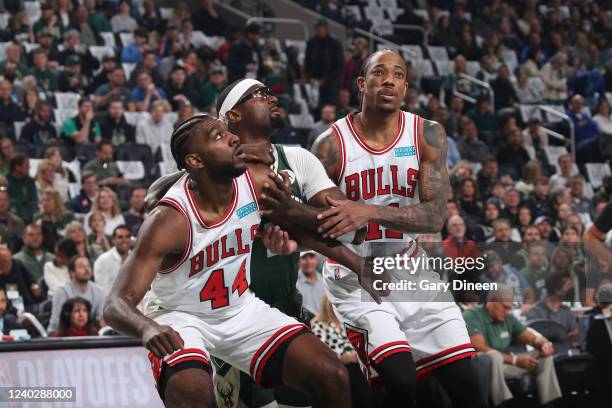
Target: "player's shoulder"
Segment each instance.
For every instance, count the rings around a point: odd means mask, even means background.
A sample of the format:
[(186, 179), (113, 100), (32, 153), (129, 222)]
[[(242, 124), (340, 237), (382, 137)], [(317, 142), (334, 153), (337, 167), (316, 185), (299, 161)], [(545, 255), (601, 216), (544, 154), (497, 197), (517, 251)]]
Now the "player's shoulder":
[(330, 126), (330, 127), (320, 134), (315, 140), (311, 148), (311, 152), (316, 155), (318, 151), (327, 150), (331, 146), (335, 146), (339, 144), (337, 131), (334, 126)]
[[(168, 202), (162, 201), (146, 215), (138, 234), (137, 245), (142, 248), (146, 248), (164, 251), (184, 248), (185, 242), (191, 222), (187, 212), (180, 205)], [(167, 231), (172, 231), (171, 240)]]

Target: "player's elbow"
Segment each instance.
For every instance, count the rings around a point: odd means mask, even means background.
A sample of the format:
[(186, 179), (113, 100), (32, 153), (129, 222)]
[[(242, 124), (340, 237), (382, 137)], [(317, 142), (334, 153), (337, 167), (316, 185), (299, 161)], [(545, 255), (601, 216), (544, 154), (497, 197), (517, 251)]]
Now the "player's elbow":
[(119, 296), (112, 289), (105, 301), (103, 309), (103, 317), (106, 323), (112, 326), (113, 323), (120, 312), (121, 308), (117, 305), (120, 301)]

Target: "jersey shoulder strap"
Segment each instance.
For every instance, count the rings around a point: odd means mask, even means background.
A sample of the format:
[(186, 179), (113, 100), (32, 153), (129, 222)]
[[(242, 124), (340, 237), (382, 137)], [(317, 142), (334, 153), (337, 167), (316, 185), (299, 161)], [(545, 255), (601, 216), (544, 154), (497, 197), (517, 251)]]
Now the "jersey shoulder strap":
[(290, 166), (283, 146), (275, 144), (273, 145), (276, 150), (278, 159), (277, 168), (277, 172), (284, 171), (284, 170), (289, 171), (289, 174), (291, 182), (292, 193), (294, 197), (298, 197), (300, 201), (304, 201), (303, 195), (294, 170)]

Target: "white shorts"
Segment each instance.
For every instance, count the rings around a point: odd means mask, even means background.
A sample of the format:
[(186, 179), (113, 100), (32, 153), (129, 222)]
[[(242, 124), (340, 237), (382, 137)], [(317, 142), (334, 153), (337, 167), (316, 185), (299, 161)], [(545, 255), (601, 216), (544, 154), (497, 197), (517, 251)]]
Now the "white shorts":
[(254, 296), (238, 312), (226, 317), (216, 314), (213, 318), (209, 315), (196, 315), (188, 312), (159, 310), (147, 316), (159, 324), (169, 326), (179, 333), (184, 342), (184, 349), (163, 358), (162, 362), (150, 353), (149, 357), (152, 363), (154, 376), (159, 389), (159, 381), (163, 365), (173, 367), (181, 362), (194, 361), (202, 361), (210, 369), (209, 355), (219, 358), (250, 375), (259, 386), (272, 387), (279, 384), (269, 378), (264, 378), (263, 373), (267, 363), (281, 345), (307, 330), (307, 326), (271, 307)]
[(339, 319), (344, 323), (347, 335), (360, 358), (360, 363), (366, 377), (372, 383), (376, 383), (378, 375), (371, 364), (379, 364), (386, 358), (399, 352), (411, 352), (416, 363), (417, 379), (427, 378), (436, 368), (460, 359), (470, 357), (476, 354), (474, 347), (470, 342), (465, 323), (460, 310), (453, 301), (384, 301), (378, 305), (358, 284), (355, 274), (342, 266), (328, 260), (324, 264), (323, 271), (326, 293)]

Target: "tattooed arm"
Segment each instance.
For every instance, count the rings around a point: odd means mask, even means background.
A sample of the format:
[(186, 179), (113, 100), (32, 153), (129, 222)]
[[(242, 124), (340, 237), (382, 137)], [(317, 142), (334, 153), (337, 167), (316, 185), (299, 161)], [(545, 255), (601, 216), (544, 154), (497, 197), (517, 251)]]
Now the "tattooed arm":
[(423, 119), (423, 134), (420, 140), (419, 148), (422, 153), (418, 182), (420, 203), (403, 207), (396, 207), (376, 206), (376, 220), (383, 226), (404, 232), (429, 233), (436, 233), (440, 231), (446, 219), (446, 205), (450, 185), (446, 162), (447, 158), (447, 140), (444, 128), (436, 122)]
[(329, 177), (334, 183), (339, 184), (338, 175), (341, 163), (341, 157), (339, 152), (340, 150), (337, 137), (334, 133), (333, 128), (329, 128), (329, 129), (317, 137), (311, 149), (311, 151), (322, 163)]
[[(423, 135), (420, 139), (419, 149), (422, 153), (418, 182), (419, 188), (420, 203), (403, 207), (391, 207), (375, 205), (364, 205), (345, 200), (327, 200), (334, 207), (319, 214), (319, 219), (327, 220), (320, 226), (324, 232), (321, 236), (333, 238), (364, 227), (371, 221), (375, 221), (384, 226), (402, 232), (417, 233), (440, 232), (446, 218), (446, 204), (449, 188), (449, 181), (446, 164), (447, 150), (446, 134), (442, 126), (435, 122), (423, 120)], [(332, 154), (321, 155), (320, 159), (332, 162), (333, 150), (327, 147), (326, 152), (332, 150)], [(336, 159), (339, 157), (336, 149)]]

